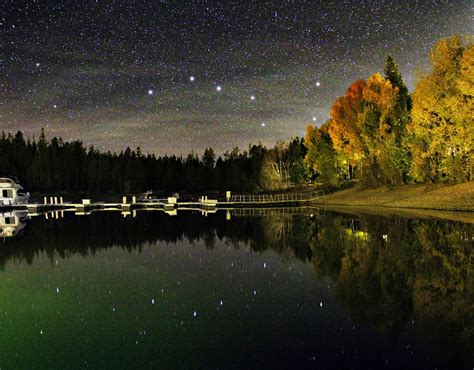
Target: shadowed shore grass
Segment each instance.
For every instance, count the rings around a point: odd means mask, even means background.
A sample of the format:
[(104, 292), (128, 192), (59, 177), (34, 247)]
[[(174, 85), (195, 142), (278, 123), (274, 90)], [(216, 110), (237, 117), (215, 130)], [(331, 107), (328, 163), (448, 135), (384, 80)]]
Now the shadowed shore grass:
[(380, 187), (371, 189), (353, 188), (339, 191), (317, 199), (313, 204), (328, 206), (361, 207), (384, 208), (438, 210), (447, 211), (461, 211), (468, 212), (468, 217), (474, 218), (474, 214), (469, 214), (474, 211), (474, 182), (452, 185), (409, 185), (391, 188), (387, 187)]

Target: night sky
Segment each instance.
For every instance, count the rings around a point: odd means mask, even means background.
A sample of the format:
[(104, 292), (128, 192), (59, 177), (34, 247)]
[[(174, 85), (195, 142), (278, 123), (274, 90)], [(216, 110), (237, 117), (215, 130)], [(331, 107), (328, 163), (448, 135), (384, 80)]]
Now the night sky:
[(303, 135), (309, 123), (321, 125), (327, 119), (332, 102), (345, 91), (351, 82), (383, 70), (387, 54), (393, 54), (411, 91), (414, 85), (416, 70), (428, 67), (428, 52), (438, 39), (456, 33), (473, 34), (473, 4), (471, 0), (449, 1), (210, 1), (42, 1), (0, 0), (0, 130), (15, 132), (20, 130), (30, 136), (39, 136), (41, 127), (45, 128), (48, 137), (60, 136), (68, 140), (79, 140), (102, 150), (120, 151), (127, 146), (158, 154), (185, 154), (192, 150), (201, 154), (205, 147), (212, 146), (219, 154), (236, 146), (246, 149), (249, 143), (261, 143), (271, 146), (278, 140)]

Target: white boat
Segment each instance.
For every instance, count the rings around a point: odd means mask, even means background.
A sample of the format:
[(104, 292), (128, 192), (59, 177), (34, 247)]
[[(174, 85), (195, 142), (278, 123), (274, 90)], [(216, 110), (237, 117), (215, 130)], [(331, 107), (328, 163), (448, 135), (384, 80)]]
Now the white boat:
[(24, 191), (23, 187), (19, 184), (17, 180), (12, 178), (6, 177), (0, 177), (0, 205), (10, 205), (27, 204), (29, 199), (30, 194)]
[(0, 213), (0, 238), (4, 238), (17, 236), (25, 228), (27, 220), (29, 219), (28, 215), (26, 211), (11, 211), (13, 212)]

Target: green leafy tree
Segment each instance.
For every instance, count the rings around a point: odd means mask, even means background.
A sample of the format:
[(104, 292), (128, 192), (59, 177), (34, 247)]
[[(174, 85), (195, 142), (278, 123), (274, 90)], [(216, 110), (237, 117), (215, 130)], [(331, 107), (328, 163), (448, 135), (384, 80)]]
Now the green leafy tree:
[(386, 79), (392, 84), (392, 86), (398, 89), (396, 99), (394, 110), (392, 127), (391, 128), (392, 132), (389, 138), (384, 141), (385, 150), (384, 152), (387, 165), (383, 168), (385, 172), (384, 176), (390, 178), (392, 183), (409, 182), (409, 173), (411, 165), (411, 159), (406, 128), (410, 121), (411, 117), (412, 99), (399, 71), (398, 66), (391, 55), (387, 57), (386, 65), (384, 70)]
[(327, 131), (327, 125), (323, 125), (320, 129), (311, 125), (307, 127), (304, 143), (307, 149), (307, 152), (304, 160), (311, 172), (311, 173), (316, 180), (326, 184), (336, 185), (338, 181), (338, 176), (336, 166), (336, 154), (333, 147), (331, 138)]

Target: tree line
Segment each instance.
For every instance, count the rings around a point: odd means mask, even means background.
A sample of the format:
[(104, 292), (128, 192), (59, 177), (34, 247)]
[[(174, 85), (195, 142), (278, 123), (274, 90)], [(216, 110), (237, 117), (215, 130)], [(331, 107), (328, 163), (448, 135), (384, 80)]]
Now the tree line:
[(81, 141), (66, 142), (56, 136), (48, 142), (43, 129), (38, 140), (26, 138), (20, 131), (14, 135), (3, 132), (0, 141), (0, 174), (17, 176), (25, 187), (38, 192), (49, 191), (123, 192), (143, 192), (150, 189), (170, 192), (181, 191), (195, 192), (214, 190), (228, 190), (250, 192), (272, 188), (273, 177), (279, 177), (278, 187), (287, 187), (305, 181), (304, 164), (305, 147), (302, 139), (295, 138), (288, 143), (278, 143), (273, 149), (268, 149), (261, 144), (249, 146), (248, 151), (242, 151), (237, 147), (217, 158), (213, 148), (206, 148), (202, 157), (192, 152), (186, 156), (156, 156), (152, 154), (142, 154), (140, 147), (133, 151), (129, 148), (119, 153), (103, 153), (92, 147), (86, 148)]
[(471, 158), (473, 153), (474, 105), (474, 44), (456, 35), (437, 42), (431, 52), (432, 71), (419, 79), (414, 92), (410, 95), (393, 58), (389, 56), (384, 70), (385, 76), (375, 73), (366, 80), (359, 80), (350, 85), (345, 95), (337, 99), (332, 106), (329, 120), (320, 127), (308, 126), (305, 139), (307, 150), (305, 161), (313, 176), (326, 183), (337, 183), (345, 179), (357, 179), (366, 184), (381, 184), (396, 185), (413, 182), (424, 183), (460, 182), (471, 180), (473, 173)]

